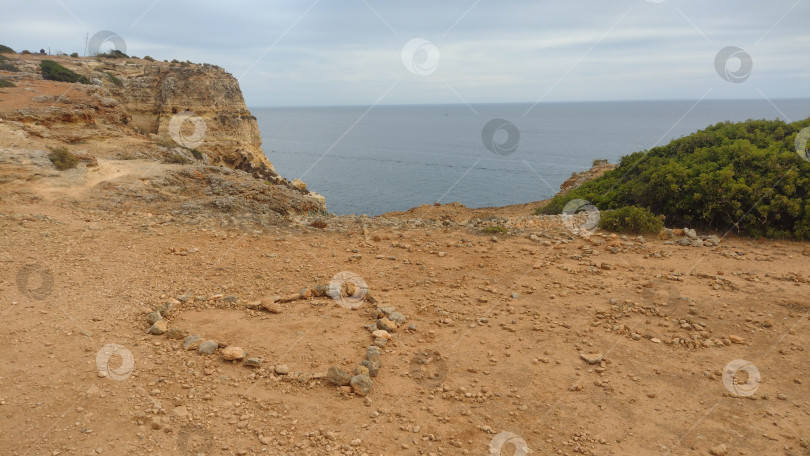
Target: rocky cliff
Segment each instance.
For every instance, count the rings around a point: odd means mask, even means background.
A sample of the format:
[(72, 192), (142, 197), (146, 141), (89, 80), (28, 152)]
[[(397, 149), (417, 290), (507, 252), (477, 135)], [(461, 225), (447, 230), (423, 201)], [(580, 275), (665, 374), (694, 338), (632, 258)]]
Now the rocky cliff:
[[(244, 181), (240, 187), (255, 189), (241, 196), (234, 194), (234, 198), (247, 198), (253, 202), (279, 199), (267, 202), (272, 210), (279, 213), (322, 211), (326, 209), (324, 197), (308, 190), (302, 181), (291, 182), (279, 176), (261, 148), (261, 136), (256, 119), (247, 109), (237, 79), (216, 65), (160, 62), (135, 58), (118, 59), (12, 54), (6, 60), (19, 71), (0, 70), (0, 77), (13, 83), (15, 87), (0, 89), (0, 138), (11, 138), (1, 146), (42, 150), (67, 147), (71, 153), (110, 160), (151, 160), (173, 165), (220, 167), (246, 172), (267, 188), (256, 188)], [(87, 78), (91, 85), (43, 80), (39, 64), (46, 58)], [(234, 203), (227, 207), (242, 207)]]

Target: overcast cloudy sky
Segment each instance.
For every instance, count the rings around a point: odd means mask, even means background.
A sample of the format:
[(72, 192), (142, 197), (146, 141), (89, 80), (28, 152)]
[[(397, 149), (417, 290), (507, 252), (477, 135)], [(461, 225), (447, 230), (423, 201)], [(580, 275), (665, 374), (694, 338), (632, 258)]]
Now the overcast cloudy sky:
[[(726, 98), (810, 98), (810, 0), (505, 0), (394, 1), (390, 0), (198, 1), (157, 0), (120, 2), (93, 0), (29, 0), (6, 3), (0, 23), (0, 42), (16, 49), (85, 52), (85, 36), (107, 29), (124, 38), (127, 54), (218, 64), (239, 78), (248, 106), (510, 102)], [(740, 49), (719, 56), (732, 55), (720, 69), (729, 81), (722, 78), (715, 64), (719, 52), (730, 45)]]

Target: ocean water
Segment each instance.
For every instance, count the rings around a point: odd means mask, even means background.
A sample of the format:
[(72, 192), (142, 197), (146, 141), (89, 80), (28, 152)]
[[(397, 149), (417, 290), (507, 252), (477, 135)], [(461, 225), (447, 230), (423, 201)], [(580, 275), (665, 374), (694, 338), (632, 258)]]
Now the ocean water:
[(536, 201), (552, 197), (571, 173), (589, 169), (594, 159), (606, 159), (615, 163), (621, 156), (660, 145), (718, 122), (777, 118), (794, 121), (810, 117), (810, 99), (795, 100), (727, 100), (553, 103), (529, 104), (423, 105), (339, 107), (250, 108), (258, 121), (263, 140), (263, 149), (280, 174), (291, 180), (299, 177), (308, 184), (308, 188), (325, 196), (328, 210), (333, 213), (378, 215), (385, 212), (404, 210), (426, 203), (458, 201), (470, 207), (498, 206)]

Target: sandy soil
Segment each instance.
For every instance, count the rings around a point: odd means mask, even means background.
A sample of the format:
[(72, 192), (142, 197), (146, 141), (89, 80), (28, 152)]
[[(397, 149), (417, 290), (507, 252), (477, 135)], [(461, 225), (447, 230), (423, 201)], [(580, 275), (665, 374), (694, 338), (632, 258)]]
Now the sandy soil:
[[(806, 454), (810, 423), (807, 378), (809, 245), (801, 243), (727, 239), (716, 247), (682, 247), (656, 239), (614, 238), (602, 233), (580, 238), (559, 227), (496, 236), (462, 225), (425, 224), (415, 228), (396, 218), (333, 218), (325, 230), (309, 227), (306, 217), (275, 226), (240, 229), (193, 225), (143, 211), (114, 212), (75, 210), (69, 199), (17, 205), (6, 198), (0, 208), (1, 303), (0, 363), (0, 454), (212, 454), (413, 454), (522, 454), (523, 441), (531, 454), (686, 455), (717, 453), (732, 454)], [(408, 318), (383, 349), (382, 367), (367, 398), (345, 393), (324, 379), (277, 375), (275, 366), (284, 364), (293, 372), (322, 374), (333, 364), (351, 373), (373, 340), (365, 326), (374, 321), (375, 306), (393, 306)], [(264, 362), (258, 370), (181, 348), (183, 341), (147, 334), (146, 315), (167, 300), (193, 295), (168, 315), (169, 326), (244, 349)], [(295, 294), (302, 288), (325, 283), (344, 270), (360, 275), (377, 301), (352, 310), (327, 297), (285, 302), (278, 314), (251, 309), (262, 296)], [(758, 369), (758, 378), (748, 366), (737, 370), (738, 387), (724, 379), (724, 369), (734, 360), (745, 360)], [(105, 364), (103, 347), (109, 343), (121, 347)], [(602, 360), (590, 365), (587, 354), (601, 355)], [(461, 207), (444, 208), (461, 218)]]

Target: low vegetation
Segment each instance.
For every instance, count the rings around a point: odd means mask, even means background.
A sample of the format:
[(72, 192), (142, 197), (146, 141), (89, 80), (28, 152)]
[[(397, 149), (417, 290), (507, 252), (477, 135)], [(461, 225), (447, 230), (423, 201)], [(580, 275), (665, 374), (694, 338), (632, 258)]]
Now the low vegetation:
[(42, 75), (44, 79), (65, 82), (78, 82), (84, 84), (91, 84), (87, 77), (78, 74), (51, 60), (43, 60), (40, 64)]
[(609, 210), (600, 213), (599, 227), (606, 230), (621, 233), (630, 233), (637, 234), (656, 233), (660, 231), (664, 225), (662, 219), (646, 209), (634, 206), (626, 206), (619, 209)]
[(118, 87), (123, 87), (123, 82), (118, 78), (110, 72), (106, 72), (107, 77), (108, 76), (112, 83)]
[(0, 78), (0, 88), (5, 88), (16, 87), (16, 84), (6, 79), (2, 78)]
[(15, 51), (11, 48), (5, 45), (0, 44), (0, 54), (5, 53), (15, 53)]
[(504, 234), (508, 232), (508, 229), (502, 226), (498, 225), (491, 225), (493, 226), (488, 226), (483, 229), (484, 232), (490, 234)]
[(77, 166), (79, 159), (65, 147), (52, 148), (48, 156), (49, 160), (53, 163), (56, 168), (61, 171), (74, 168)]
[(125, 58), (129, 59), (130, 57), (121, 51), (117, 50), (118, 49), (113, 49), (108, 52), (104, 53), (99, 53), (94, 56), (100, 58), (105, 58), (116, 59)]
[(810, 239), (810, 162), (799, 157), (794, 142), (798, 132), (810, 124), (810, 119), (792, 123), (780, 121), (752, 120), (737, 123), (723, 122), (653, 149), (624, 156), (616, 169), (561, 196), (556, 196), (536, 213), (559, 214), (566, 203), (575, 198), (587, 199), (602, 211), (630, 206), (637, 206), (664, 217), (667, 225), (677, 227), (685, 226), (713, 231), (732, 230), (737, 233), (759, 237)]

